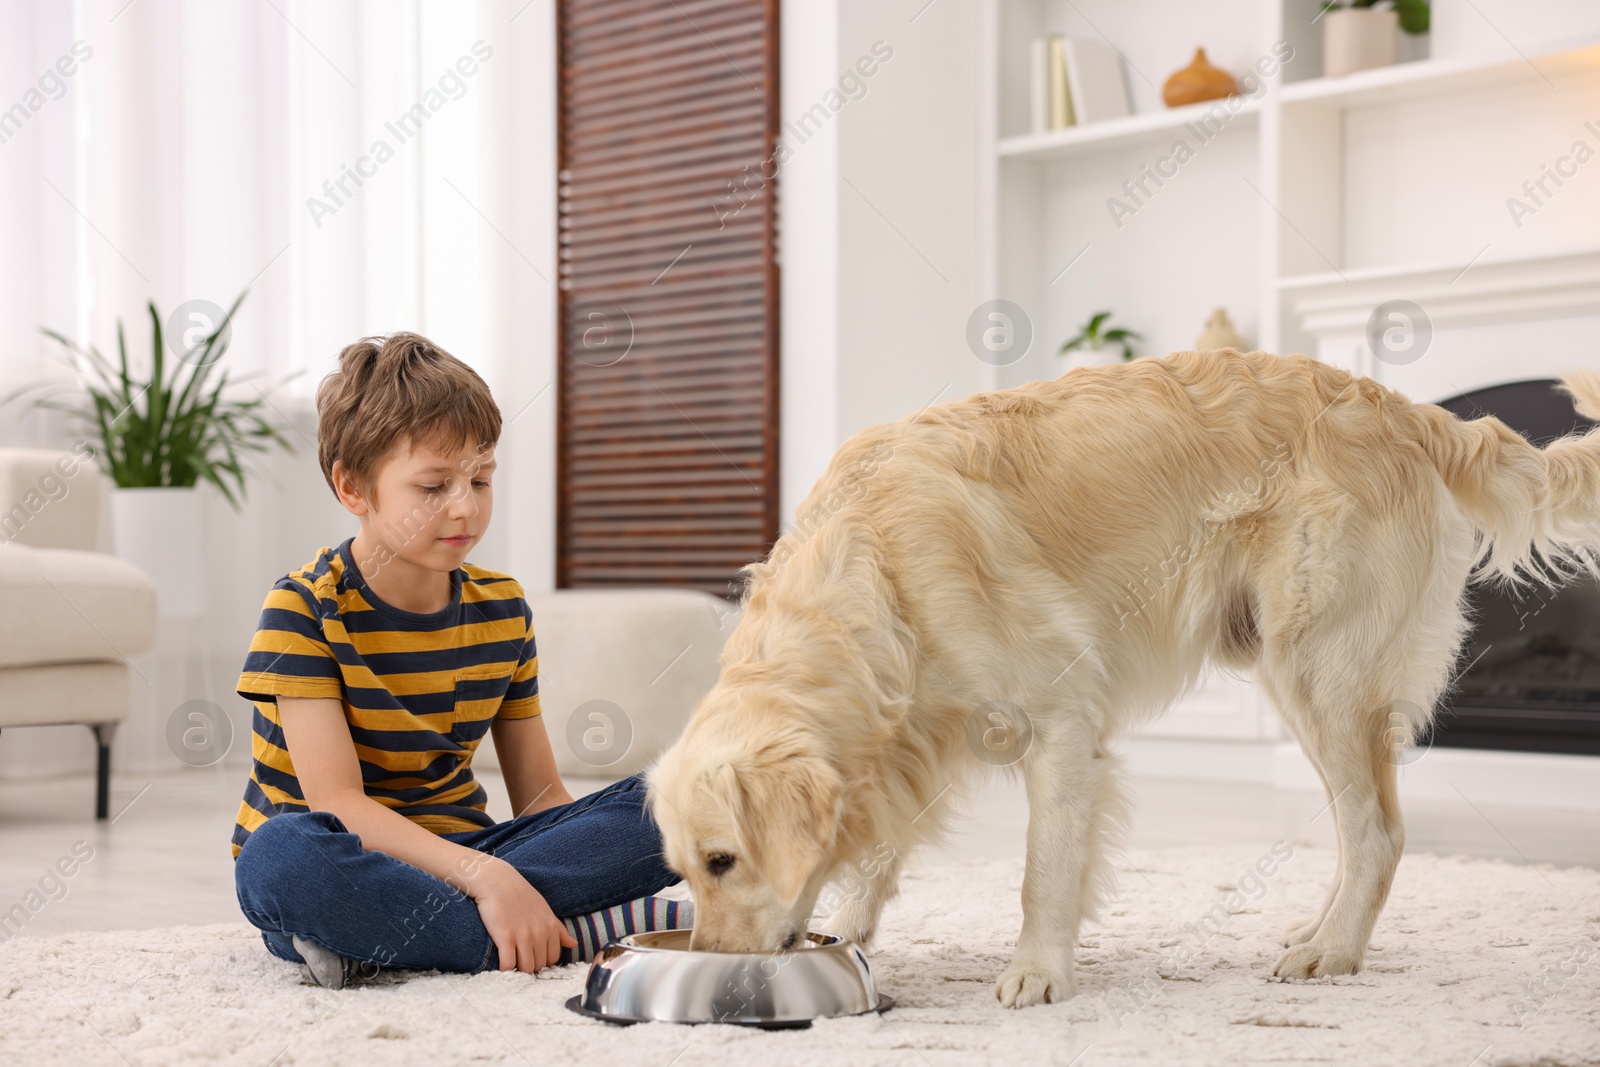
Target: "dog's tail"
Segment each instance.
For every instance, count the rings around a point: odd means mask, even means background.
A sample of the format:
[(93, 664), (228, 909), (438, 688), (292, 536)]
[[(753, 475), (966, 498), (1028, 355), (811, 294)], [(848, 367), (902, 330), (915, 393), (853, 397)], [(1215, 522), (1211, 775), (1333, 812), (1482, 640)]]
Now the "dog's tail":
[[(1420, 442), (1459, 505), (1482, 535), (1477, 563), (1484, 564), (1483, 577), (1498, 575), (1505, 583), (1521, 587), (1530, 576), (1549, 588), (1585, 572), (1600, 580), (1600, 426), (1586, 434), (1561, 437), (1540, 450), (1492, 415), (1465, 422), (1435, 405), (1417, 405), (1412, 409), (1422, 420)], [(1600, 421), (1600, 374), (1589, 369), (1563, 372), (1559, 388), (1572, 396), (1579, 414)]]

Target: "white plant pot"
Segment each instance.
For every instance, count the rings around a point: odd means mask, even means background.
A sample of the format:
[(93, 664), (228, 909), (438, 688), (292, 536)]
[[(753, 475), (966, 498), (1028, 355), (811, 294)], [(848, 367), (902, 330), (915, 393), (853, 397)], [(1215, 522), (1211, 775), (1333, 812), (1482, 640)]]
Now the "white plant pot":
[(1324, 31), (1324, 74), (1331, 77), (1394, 64), (1397, 59), (1399, 28), (1398, 14), (1394, 9), (1342, 8), (1327, 12), (1323, 17)]
[(117, 488), (111, 489), (111, 517), (116, 556), (145, 570), (158, 587), (158, 614), (163, 617), (194, 617), (204, 613), (202, 502), (199, 487)]
[(1402, 32), (1398, 35), (1397, 48), (1397, 63), (1403, 63), (1421, 61), (1429, 58), (1431, 53), (1431, 33), (1414, 34)]
[(1125, 362), (1122, 357), (1122, 349), (1113, 345), (1099, 349), (1079, 349), (1064, 354), (1058, 353), (1055, 357), (1057, 365), (1057, 377), (1076, 367), (1113, 364)]

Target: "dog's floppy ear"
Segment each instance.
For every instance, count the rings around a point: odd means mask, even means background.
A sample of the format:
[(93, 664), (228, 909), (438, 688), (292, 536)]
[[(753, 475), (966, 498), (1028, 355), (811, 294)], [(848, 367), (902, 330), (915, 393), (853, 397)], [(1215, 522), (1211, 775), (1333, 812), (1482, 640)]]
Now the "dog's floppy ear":
[(815, 757), (756, 758), (746, 764), (724, 764), (709, 775), (708, 786), (733, 816), (742, 852), (786, 906), (794, 905), (813, 871), (825, 861), (835, 839), (843, 808), (843, 792), (838, 773)]

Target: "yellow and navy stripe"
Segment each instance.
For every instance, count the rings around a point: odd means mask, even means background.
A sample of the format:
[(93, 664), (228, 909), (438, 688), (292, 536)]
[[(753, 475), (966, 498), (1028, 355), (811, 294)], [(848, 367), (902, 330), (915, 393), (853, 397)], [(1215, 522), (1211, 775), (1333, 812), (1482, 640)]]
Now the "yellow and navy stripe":
[(386, 604), (368, 588), (350, 552), (352, 537), (277, 581), (268, 594), (236, 690), (253, 703), (252, 768), (232, 836), (235, 857), (253, 829), (278, 812), (308, 810), (286, 743), (276, 701), (279, 696), (341, 699), (368, 795), (435, 833), (450, 833), (494, 825), (486, 810), (486, 794), (471, 772), (471, 756), (494, 720), (532, 717), (540, 713), (532, 616), (519, 583), (507, 575), (465, 563), (451, 573), (452, 601), (437, 613), (413, 613)]

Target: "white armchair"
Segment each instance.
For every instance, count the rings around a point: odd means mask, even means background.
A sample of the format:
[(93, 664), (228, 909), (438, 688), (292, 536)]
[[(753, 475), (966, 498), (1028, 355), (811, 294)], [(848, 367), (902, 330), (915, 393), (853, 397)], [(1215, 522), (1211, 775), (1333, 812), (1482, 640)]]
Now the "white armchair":
[(100, 476), (92, 461), (73, 453), (28, 449), (0, 449), (0, 731), (13, 727), (81, 723), (92, 729), (97, 747), (96, 818), (107, 818), (111, 741), (117, 725), (128, 718), (130, 704), (129, 657), (150, 649), (156, 638), (157, 590), (150, 578), (133, 565), (96, 550), (99, 528)]

